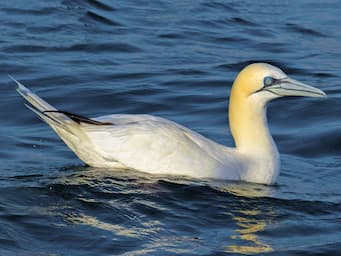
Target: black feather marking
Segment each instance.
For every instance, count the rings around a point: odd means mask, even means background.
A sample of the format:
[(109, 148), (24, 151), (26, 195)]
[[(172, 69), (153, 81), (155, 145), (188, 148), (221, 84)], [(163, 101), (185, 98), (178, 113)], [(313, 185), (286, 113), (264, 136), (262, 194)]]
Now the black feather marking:
[(64, 111), (54, 110), (46, 110), (48, 111), (43, 111), (43, 113), (58, 113), (66, 115), (68, 117), (74, 121), (80, 124), (81, 123), (85, 123), (95, 125), (113, 125), (113, 123), (107, 122), (102, 122), (91, 119), (80, 115)]
[[(51, 116), (48, 115), (38, 109), (34, 106), (28, 102), (23, 104), (29, 109), (35, 113), (39, 116), (39, 113), (43, 115), (52, 121), (56, 123), (61, 124), (60, 121)], [(44, 121), (43, 118), (42, 120)]]

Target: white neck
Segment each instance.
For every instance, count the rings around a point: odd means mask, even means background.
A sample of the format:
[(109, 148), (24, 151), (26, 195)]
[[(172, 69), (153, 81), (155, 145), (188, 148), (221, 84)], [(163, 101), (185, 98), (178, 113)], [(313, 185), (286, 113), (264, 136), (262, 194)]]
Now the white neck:
[(263, 95), (255, 94), (246, 97), (245, 95), (240, 94), (232, 89), (229, 107), (229, 117), (230, 129), (235, 142), (237, 151), (246, 157), (248, 163), (242, 179), (247, 181), (270, 184), (274, 183), (279, 173), (279, 156), (277, 148), (272, 138), (267, 125), (266, 110), (266, 105), (267, 99)]

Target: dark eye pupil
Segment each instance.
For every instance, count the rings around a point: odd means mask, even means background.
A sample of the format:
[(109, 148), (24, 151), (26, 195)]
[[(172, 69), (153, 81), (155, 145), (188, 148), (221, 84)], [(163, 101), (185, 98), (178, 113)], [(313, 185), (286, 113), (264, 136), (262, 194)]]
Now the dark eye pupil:
[(273, 84), (273, 78), (271, 77), (265, 77), (264, 80), (264, 84), (265, 86), (269, 86)]

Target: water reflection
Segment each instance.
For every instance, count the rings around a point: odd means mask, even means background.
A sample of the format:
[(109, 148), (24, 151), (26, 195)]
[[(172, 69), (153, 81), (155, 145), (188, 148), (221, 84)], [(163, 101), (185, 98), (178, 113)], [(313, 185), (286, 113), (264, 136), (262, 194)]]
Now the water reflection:
[[(72, 211), (69, 208), (65, 209), (61, 206), (52, 212), (56, 213), (67, 223), (73, 225), (82, 225), (101, 230), (112, 232), (115, 237), (126, 238), (133, 238), (137, 239), (142, 236), (152, 235), (160, 231), (161, 225), (158, 220), (152, 220), (142, 215), (137, 215), (132, 205), (136, 202), (135, 195), (139, 193), (142, 195), (153, 192), (143, 188), (149, 184), (148, 177), (143, 174), (134, 172), (127, 170), (112, 170), (87, 167), (82, 167), (76, 168), (72, 167), (63, 169), (64, 175), (53, 179), (53, 183), (49, 185), (50, 189), (55, 191), (59, 197), (68, 198), (72, 201), (63, 202), (69, 204)], [(139, 204), (146, 204), (146, 201), (140, 200)], [(151, 202), (148, 202), (150, 207), (154, 207)], [(78, 208), (73, 208), (76, 203)], [(101, 214), (97, 214), (99, 210)]]
[[(238, 234), (230, 236), (233, 240), (237, 240), (237, 244), (228, 246), (226, 251), (237, 253), (247, 254), (254, 253), (259, 253), (270, 252), (274, 249), (268, 244), (261, 240), (257, 235), (257, 233), (263, 231), (266, 227), (269, 221), (265, 219), (260, 219), (259, 217), (263, 213), (260, 211), (254, 211), (240, 211), (241, 216), (236, 216), (233, 218), (236, 222), (236, 224), (241, 228), (234, 231)], [(243, 244), (239, 244), (241, 242)]]
[(84, 214), (64, 214), (64, 219), (70, 223), (80, 225), (87, 225), (92, 227), (101, 229), (113, 232), (117, 235), (122, 236), (129, 237), (133, 237), (135, 238), (139, 236), (139, 230), (137, 230), (126, 228), (122, 225), (116, 224), (112, 224), (102, 221), (97, 218), (96, 217)]
[[(265, 230), (269, 224), (271, 224), (272, 220), (275, 215), (275, 213), (272, 207), (264, 208), (265, 203), (258, 202), (264, 200), (263, 197), (268, 197), (273, 195), (275, 191), (273, 187), (271, 187), (253, 184), (230, 184), (222, 189), (241, 198), (239, 201), (240, 205), (231, 210), (232, 219), (233, 219), (238, 227), (230, 237), (231, 244), (226, 247), (224, 251), (243, 254), (256, 254), (274, 251), (271, 245), (262, 240), (259, 236), (259, 233)], [(261, 208), (258, 206), (262, 204)]]
[[(76, 187), (77, 191), (72, 191), (73, 198), (77, 197), (77, 202), (81, 202), (87, 205), (92, 202), (105, 205), (99, 216), (97, 211), (92, 212), (92, 206), (79, 209), (75, 212), (63, 211), (63, 218), (68, 224), (83, 225), (112, 232), (116, 237), (139, 239), (143, 237), (150, 236), (154, 238), (151, 247), (155, 244), (167, 246), (157, 238), (163, 232), (167, 233), (167, 241), (175, 235), (165, 230), (163, 222), (156, 219), (152, 220), (150, 214), (162, 214), (168, 211), (152, 199), (143, 199), (154, 195), (156, 200), (161, 199), (157, 196), (162, 192), (172, 193), (177, 191), (165, 189), (159, 182), (159, 177), (127, 170), (118, 170), (113, 174), (113, 170), (109, 170), (86, 167), (81, 169), (64, 170), (64, 175), (53, 182), (61, 184), (63, 188), (70, 187)], [(168, 180), (172, 184), (177, 183), (186, 184), (205, 185), (213, 186), (224, 193), (224, 197), (229, 197), (230, 203), (226, 213), (227, 217), (226, 221), (232, 221), (234, 229), (231, 235), (223, 241), (225, 252), (244, 254), (259, 254), (274, 251), (273, 247), (260, 234), (270, 226), (276, 215), (271, 203), (267, 203), (274, 195), (276, 188), (254, 184), (240, 183), (222, 183), (210, 181), (196, 181), (188, 179), (164, 177), (160, 180)], [(200, 239), (193, 239), (194, 232), (187, 237), (175, 230), (174, 231), (181, 244), (185, 238), (188, 248), (192, 244), (197, 247)], [(143, 214), (138, 213), (136, 209), (142, 210), (143, 207), (147, 211)], [(133, 209), (130, 205), (135, 203), (137, 208)], [(180, 186), (173, 189), (180, 189), (184, 187)], [(124, 221), (119, 220), (124, 215)], [(115, 219), (109, 216), (116, 216)], [(171, 244), (176, 243), (172, 240)]]

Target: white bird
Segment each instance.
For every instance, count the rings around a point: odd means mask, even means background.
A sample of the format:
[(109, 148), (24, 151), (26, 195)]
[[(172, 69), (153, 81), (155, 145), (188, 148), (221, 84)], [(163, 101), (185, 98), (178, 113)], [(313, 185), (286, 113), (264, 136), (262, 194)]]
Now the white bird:
[(82, 116), (58, 110), (36, 95), (19, 82), (12, 78), (18, 85), (17, 92), (26, 99), (29, 104), (25, 105), (48, 123), (74, 153), (89, 166), (105, 168), (125, 168), (155, 174), (187, 175), (197, 178), (207, 178), (237, 180), (266, 184), (274, 184), (279, 174), (280, 160), (278, 151), (267, 126), (266, 109), (266, 103), (273, 99), (285, 96), (299, 96), (326, 97), (325, 93), (318, 89), (289, 78), (285, 73), (278, 68), (265, 63), (256, 63), (247, 66), (240, 72), (234, 82), (231, 92), (229, 104), (229, 118), (230, 128), (236, 147), (232, 148), (219, 144), (175, 122), (151, 115), (114, 114), (90, 119)]

